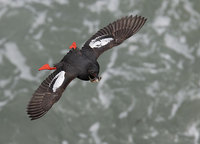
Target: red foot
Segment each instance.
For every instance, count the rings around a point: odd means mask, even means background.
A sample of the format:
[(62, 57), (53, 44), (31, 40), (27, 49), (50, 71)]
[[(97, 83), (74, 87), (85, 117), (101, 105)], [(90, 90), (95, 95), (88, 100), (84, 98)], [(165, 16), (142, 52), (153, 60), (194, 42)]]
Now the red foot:
[(55, 67), (50, 67), (49, 64), (46, 64), (44, 65), (38, 69), (39, 71), (44, 70), (53, 70), (57, 68)]
[(76, 42), (73, 42), (71, 46), (68, 48), (73, 49), (74, 47), (74, 49), (78, 48), (76, 46)]

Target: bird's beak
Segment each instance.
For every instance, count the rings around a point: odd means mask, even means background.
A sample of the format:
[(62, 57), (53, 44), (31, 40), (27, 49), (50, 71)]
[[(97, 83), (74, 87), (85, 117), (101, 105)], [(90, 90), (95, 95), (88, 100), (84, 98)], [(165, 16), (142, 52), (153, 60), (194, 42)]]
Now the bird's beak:
[(101, 79), (101, 77), (98, 77), (98, 76), (94, 78), (93, 79), (89, 77), (91, 83), (92, 81), (92, 83), (99, 82)]

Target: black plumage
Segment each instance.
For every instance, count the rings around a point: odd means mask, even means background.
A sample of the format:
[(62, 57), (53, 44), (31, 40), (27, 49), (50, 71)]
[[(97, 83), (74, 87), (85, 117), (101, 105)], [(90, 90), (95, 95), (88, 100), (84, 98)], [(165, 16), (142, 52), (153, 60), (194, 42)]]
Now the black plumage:
[(48, 111), (52, 106), (55, 103), (59, 100), (63, 92), (69, 83), (75, 78), (79, 78), (79, 79), (93, 82), (97, 82), (101, 79), (99, 76), (99, 69), (100, 67), (97, 61), (98, 57), (105, 51), (111, 48), (120, 44), (125, 40), (133, 35), (138, 31), (139, 31), (146, 21), (147, 19), (143, 17), (139, 16), (130, 16), (128, 17), (124, 17), (116, 21), (101, 29), (96, 33), (83, 45), (82, 49), (78, 49), (78, 48), (70, 50), (64, 57), (60, 62), (55, 65), (56, 70), (45, 79), (34, 93), (29, 103), (27, 108), (27, 112), (31, 120), (37, 119), (41, 117), (48, 112)]

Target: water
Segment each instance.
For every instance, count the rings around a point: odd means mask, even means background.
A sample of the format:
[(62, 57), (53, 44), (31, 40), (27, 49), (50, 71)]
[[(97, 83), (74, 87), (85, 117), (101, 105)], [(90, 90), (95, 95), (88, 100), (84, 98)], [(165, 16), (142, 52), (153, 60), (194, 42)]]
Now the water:
[[(0, 65), (1, 69), (0, 74), (0, 144), (118, 144), (200, 144), (200, 138), (200, 60), (200, 11), (199, 9), (200, 1), (178, 0), (171, 1), (167, 0), (160, 1), (158, 0), (151, 1), (131, 0), (122, 1), (116, 0), (87, 1), (83, 2), (76, 0), (59, 0), (55, 1), (51, 0), (0, 0)], [(102, 79), (100, 83), (94, 84), (77, 80), (73, 81), (67, 89), (58, 103), (42, 118), (35, 121), (30, 121), (26, 114), (26, 106), (32, 94), (42, 81), (50, 72), (38, 72), (37, 69), (41, 66), (46, 63), (52, 64), (58, 62), (67, 52), (69, 47), (74, 40), (79, 47), (94, 33), (100, 28), (121, 17), (130, 14), (137, 14), (147, 17), (148, 21), (140, 31), (121, 45), (103, 54), (99, 59), (101, 66), (101, 73)]]

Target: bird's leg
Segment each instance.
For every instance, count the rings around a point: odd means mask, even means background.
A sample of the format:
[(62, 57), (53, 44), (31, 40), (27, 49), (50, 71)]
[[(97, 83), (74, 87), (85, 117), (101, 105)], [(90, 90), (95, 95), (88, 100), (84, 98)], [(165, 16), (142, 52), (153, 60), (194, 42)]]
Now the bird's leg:
[(44, 70), (53, 70), (57, 68), (55, 67), (50, 67), (49, 64), (46, 64), (44, 65), (38, 69), (39, 71)]
[(73, 42), (71, 46), (68, 48), (72, 49), (76, 49), (77, 47), (76, 46), (76, 42)]

